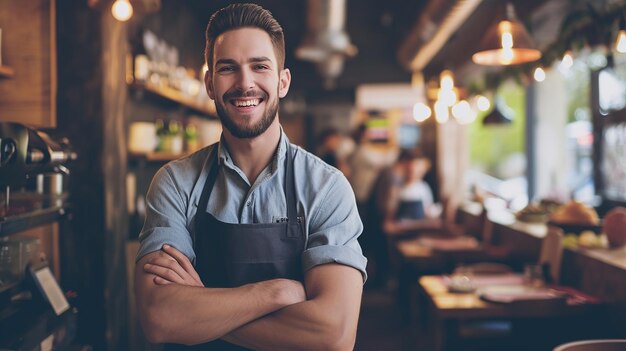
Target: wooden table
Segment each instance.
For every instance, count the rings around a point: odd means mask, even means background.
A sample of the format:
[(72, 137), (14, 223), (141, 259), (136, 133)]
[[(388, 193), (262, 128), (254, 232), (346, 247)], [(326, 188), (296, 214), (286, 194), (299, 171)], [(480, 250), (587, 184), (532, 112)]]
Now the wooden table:
[[(533, 301), (529, 303), (519, 303), (503, 304), (486, 302), (476, 292), (464, 293), (455, 293), (449, 292), (446, 282), (446, 276), (424, 276), (419, 279), (419, 286), (427, 302), (429, 310), (434, 318), (429, 321), (434, 328), (433, 333), (435, 345), (435, 350), (445, 350), (445, 342), (450, 329), (462, 321), (500, 319), (514, 320), (519, 319), (546, 318), (559, 318), (571, 316), (583, 316), (597, 311), (599, 304), (597, 299), (570, 288), (560, 287), (554, 289), (566, 291), (573, 296), (563, 303), (551, 303), (547, 301)], [(518, 282), (511, 281), (509, 274), (508, 284), (522, 284), (522, 279), (518, 275)]]
[(457, 264), (481, 262), (487, 261), (492, 262), (499, 262), (508, 258), (510, 249), (504, 246), (483, 245), (475, 237), (463, 235), (464, 236), (446, 237), (438, 237), (434, 236), (426, 237), (419, 237), (412, 239), (399, 241), (395, 244), (402, 261), (419, 265), (428, 266), (438, 265), (442, 269), (447, 269), (454, 268)]
[[(427, 274), (437, 274), (449, 272), (459, 265), (481, 262), (508, 262), (508, 247), (498, 247), (482, 245), (474, 236), (460, 235), (429, 235), (393, 242), (394, 248), (392, 255), (397, 262), (398, 276), (398, 297), (400, 305), (414, 307), (411, 290), (415, 288), (418, 277)], [(403, 319), (411, 320), (411, 308), (403, 310)]]

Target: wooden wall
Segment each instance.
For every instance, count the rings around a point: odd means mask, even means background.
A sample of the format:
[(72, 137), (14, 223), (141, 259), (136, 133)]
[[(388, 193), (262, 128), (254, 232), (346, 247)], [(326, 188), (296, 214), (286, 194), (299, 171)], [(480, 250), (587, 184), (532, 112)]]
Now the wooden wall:
[[(11, 121), (39, 127), (54, 127), (56, 123), (56, 61), (55, 0), (33, 0), (28, 2), (6, 1), (0, 2), (0, 26), (2, 30), (0, 63), (14, 72), (12, 77), (0, 78), (0, 121)], [(48, 258), (56, 276), (60, 277), (61, 272), (59, 263), (58, 224), (39, 226), (24, 233), (15, 234), (15, 237), (36, 237), (40, 239), (41, 248)]]
[(78, 292), (77, 306), (79, 310), (78, 334), (80, 343), (92, 345), (95, 350), (127, 350), (127, 304), (125, 256), (125, 240), (127, 233), (124, 196), (126, 152), (124, 109), (126, 89), (124, 78), (124, 61), (126, 46), (126, 33), (123, 25), (111, 18), (110, 1), (93, 2), (97, 7), (88, 7), (88, 2), (61, 1), (57, 3), (58, 73), (58, 132), (67, 135), (78, 154), (78, 159), (72, 163), (70, 181), (70, 200), (73, 205), (71, 227), (61, 239), (64, 254), (62, 258), (63, 286)]
[(14, 70), (14, 78), (0, 80), (0, 120), (7, 121), (13, 121), (33, 125), (37, 127), (54, 127), (56, 123), (56, 94), (57, 94), (55, 25), (55, 0), (37, 0), (19, 1), (1, 0), (0, 5), (0, 28), (2, 28), (2, 64), (8, 66)]

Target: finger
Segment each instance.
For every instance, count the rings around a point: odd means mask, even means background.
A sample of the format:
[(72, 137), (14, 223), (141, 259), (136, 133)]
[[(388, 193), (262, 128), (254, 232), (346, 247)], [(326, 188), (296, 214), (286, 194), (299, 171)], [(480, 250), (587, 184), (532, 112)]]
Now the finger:
[(177, 273), (183, 279), (189, 276), (189, 275), (179, 263), (173, 258), (166, 253), (162, 253), (164, 255), (155, 257), (148, 261), (148, 264), (151, 264), (163, 267), (171, 270)]
[(160, 285), (164, 285), (173, 284), (174, 282), (169, 281), (159, 276), (155, 276), (153, 280), (155, 284)]
[(167, 244), (163, 246), (163, 251), (165, 252), (172, 257), (188, 272), (195, 270), (193, 266), (187, 256), (183, 254), (172, 246)]
[(180, 275), (174, 271), (166, 267), (161, 266), (152, 264), (145, 264), (143, 268), (148, 273), (150, 273), (167, 280), (176, 283), (183, 283), (184, 279)]
[[(181, 285), (187, 285), (203, 287), (203, 284), (197, 280), (180, 266), (178, 262), (171, 258), (157, 257), (148, 261), (144, 268), (147, 272), (157, 275)], [(162, 255), (169, 257), (167, 254)]]
[(201, 280), (197, 272), (191, 262), (186, 255), (183, 254), (172, 246), (167, 244), (163, 245), (163, 251), (174, 258), (182, 267), (187, 273), (189, 273), (194, 280), (202, 285), (203, 285)]

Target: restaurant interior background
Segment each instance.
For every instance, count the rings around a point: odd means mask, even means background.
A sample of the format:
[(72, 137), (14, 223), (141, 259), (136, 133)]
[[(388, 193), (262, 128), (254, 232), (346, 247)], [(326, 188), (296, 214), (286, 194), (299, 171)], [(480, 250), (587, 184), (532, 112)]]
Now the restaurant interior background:
[[(260, 0), (255, 2), (270, 10), (285, 29), (286, 63), (294, 78), (288, 96), (280, 102), (280, 120), (291, 141), (315, 153), (318, 133), (332, 127), (348, 135), (364, 123), (372, 145), (371, 156), (380, 167), (389, 164), (399, 148), (420, 148), (434, 165), (427, 179), (437, 200), (445, 203), (443, 216), (453, 221), (455, 210), (466, 200), (481, 197), (489, 208), (518, 212), (532, 202), (547, 198), (564, 202), (574, 198), (595, 207), (601, 217), (615, 205), (626, 205), (626, 32), (624, 0), (385, 0), (301, 0), (294, 1)], [(221, 127), (202, 85), (204, 30), (210, 14), (233, 0), (130, 0), (133, 15), (123, 22), (112, 16), (113, 0), (0, 0), (0, 122), (18, 122), (49, 133), (54, 138), (67, 137), (75, 156), (68, 159), (62, 180), (63, 210), (56, 216), (1, 235), (3, 240), (37, 236), (63, 291), (70, 291), (70, 304), (78, 308), (77, 340), (101, 350), (135, 349), (140, 343), (132, 303), (131, 277), (138, 236), (145, 210), (144, 196), (152, 175), (164, 163), (217, 140)], [(520, 65), (478, 65), (471, 60), (485, 34), (496, 21), (506, 16), (506, 3), (511, 4), (542, 54), (540, 59)], [(626, 321), (624, 298), (620, 300), (622, 322)], [(3, 221), (11, 218), (3, 211)]]

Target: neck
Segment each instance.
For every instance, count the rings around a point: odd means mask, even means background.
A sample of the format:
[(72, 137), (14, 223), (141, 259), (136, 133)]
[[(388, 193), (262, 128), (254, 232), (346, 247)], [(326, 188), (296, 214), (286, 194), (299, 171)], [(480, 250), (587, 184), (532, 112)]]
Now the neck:
[(271, 162), (279, 142), (281, 133), (278, 118), (276, 118), (270, 127), (262, 134), (253, 138), (242, 139), (234, 136), (226, 129), (223, 130), (224, 139), (228, 147), (229, 152), (234, 162), (244, 173), (252, 185), (263, 169)]

